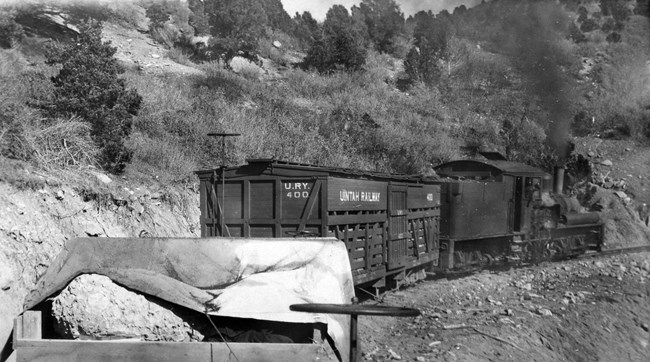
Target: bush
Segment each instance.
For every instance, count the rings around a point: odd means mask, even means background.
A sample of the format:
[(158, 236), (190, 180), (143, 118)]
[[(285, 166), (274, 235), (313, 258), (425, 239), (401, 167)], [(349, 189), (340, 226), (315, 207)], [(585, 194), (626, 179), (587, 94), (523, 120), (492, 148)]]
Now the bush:
[(586, 36), (585, 36), (575, 23), (571, 22), (569, 25), (569, 39), (573, 40), (575, 43), (579, 43), (584, 42), (587, 40)]
[(620, 43), (622, 38), (620, 34), (616, 32), (611, 32), (613, 33), (608, 34), (606, 38), (606, 41), (609, 43)]
[(178, 0), (161, 0), (145, 5), (146, 9), (146, 14), (149, 19), (149, 31), (153, 39), (171, 49), (175, 46), (188, 46), (192, 49), (190, 40), (194, 34), (194, 28), (189, 24), (191, 13), (186, 2)]
[(193, 65), (191, 58), (192, 54), (188, 53), (185, 49), (178, 47), (173, 47), (169, 50), (168, 50), (165, 56), (170, 59), (177, 63), (189, 66)]
[(25, 35), (24, 30), (21, 25), (16, 23), (14, 19), (14, 14), (9, 12), (4, 11), (0, 9), (0, 47), (5, 48), (9, 48), (13, 46), (19, 42), (23, 39)]
[(580, 29), (583, 32), (590, 32), (600, 28), (600, 27), (597, 21), (592, 18), (588, 18), (590, 19), (587, 19), (581, 24)]
[(80, 34), (77, 42), (66, 46), (59, 45), (52, 47), (47, 60), (47, 64), (61, 64), (61, 68), (57, 76), (52, 78), (55, 88), (52, 100), (49, 104), (44, 105), (44, 109), (50, 118), (68, 118), (76, 115), (92, 126), (91, 136), (101, 150), (99, 161), (102, 167), (112, 172), (121, 172), (130, 158), (130, 153), (124, 145), (124, 140), (131, 131), (131, 120), (140, 108), (141, 98), (136, 91), (126, 89), (125, 81), (117, 76), (123, 72), (113, 56), (117, 50), (108, 43), (103, 43), (101, 39), (102, 24), (92, 20), (80, 25)]
[(612, 18), (608, 18), (603, 24), (601, 27), (601, 30), (606, 33), (614, 30), (616, 25), (616, 21)]
[(150, 30), (161, 27), (168, 21), (170, 17), (165, 2), (158, 2), (150, 5), (146, 10), (146, 14), (150, 21)]

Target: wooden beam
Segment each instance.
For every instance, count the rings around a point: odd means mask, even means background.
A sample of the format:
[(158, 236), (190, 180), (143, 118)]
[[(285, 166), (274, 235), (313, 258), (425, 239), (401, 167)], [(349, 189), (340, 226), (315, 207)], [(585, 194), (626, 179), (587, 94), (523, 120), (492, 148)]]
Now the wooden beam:
[(232, 361), (263, 362), (296, 361), (337, 361), (336, 356), (323, 344), (313, 344), (228, 343), (188, 342), (96, 341), (61, 340), (19, 340), (16, 348), (18, 362), (67, 362), (71, 361), (96, 362), (173, 362), (181, 361), (202, 362), (228, 362)]
[(155, 342), (95, 341), (61, 340), (19, 340), (18, 345), (13, 347), (17, 349), (17, 362), (67, 362), (74, 361), (111, 362), (115, 361), (126, 362), (188, 361), (203, 362), (212, 362), (212, 349), (210, 343)]
[(377, 223), (384, 222), (388, 219), (386, 214), (363, 214), (361, 215), (329, 215), (329, 221), (330, 225), (354, 224), (357, 223)]

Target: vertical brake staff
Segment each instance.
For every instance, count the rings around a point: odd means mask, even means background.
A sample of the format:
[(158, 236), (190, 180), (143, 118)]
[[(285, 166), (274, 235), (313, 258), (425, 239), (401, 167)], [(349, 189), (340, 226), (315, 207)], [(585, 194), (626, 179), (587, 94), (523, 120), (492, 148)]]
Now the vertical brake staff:
[[(221, 148), (222, 160), (221, 168), (222, 194), (222, 200), (221, 205), (220, 220), (222, 228), (220, 232), (220, 236), (224, 236), (224, 229), (228, 230), (225, 226), (224, 220), (225, 206), (225, 179), (224, 175), (226, 166), (225, 161), (225, 143), (226, 137), (237, 137), (242, 135), (238, 133), (209, 133), (206, 135), (213, 137), (221, 137), (221, 142), (222, 150)], [(228, 232), (228, 236), (230, 236), (229, 230)]]

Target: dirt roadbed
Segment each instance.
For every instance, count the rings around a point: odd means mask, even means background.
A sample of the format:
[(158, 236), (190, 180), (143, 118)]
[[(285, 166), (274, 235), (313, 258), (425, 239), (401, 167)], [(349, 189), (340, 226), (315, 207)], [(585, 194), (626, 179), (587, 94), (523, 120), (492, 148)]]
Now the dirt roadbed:
[(483, 272), (465, 278), (430, 280), (384, 296), (385, 304), (419, 308), (423, 315), (413, 318), (361, 317), (359, 330), (364, 360), (378, 361), (393, 360), (418, 361), (647, 361), (650, 351), (650, 253), (642, 253), (589, 260), (574, 260), (500, 272)]

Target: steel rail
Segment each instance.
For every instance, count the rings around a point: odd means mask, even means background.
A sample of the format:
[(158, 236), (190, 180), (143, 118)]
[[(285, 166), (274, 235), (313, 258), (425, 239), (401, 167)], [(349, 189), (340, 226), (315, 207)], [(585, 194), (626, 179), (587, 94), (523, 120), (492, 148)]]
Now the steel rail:
[(599, 251), (587, 252), (570, 259), (580, 259), (597, 258), (610, 256), (627, 254), (631, 254), (650, 251), (650, 245), (640, 245), (642, 246), (637, 246), (622, 248), (608, 249)]

